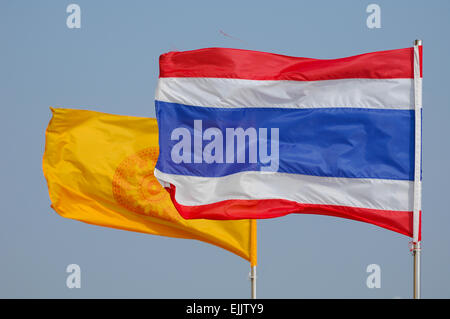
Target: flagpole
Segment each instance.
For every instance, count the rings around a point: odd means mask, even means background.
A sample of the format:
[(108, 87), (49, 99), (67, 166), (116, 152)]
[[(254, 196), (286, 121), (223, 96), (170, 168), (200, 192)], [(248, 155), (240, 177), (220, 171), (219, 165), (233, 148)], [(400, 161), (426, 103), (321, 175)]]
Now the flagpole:
[(251, 299), (256, 299), (256, 266), (251, 266), (251, 271), (250, 275), (251, 283)]
[(413, 247), (414, 267), (414, 287), (413, 298), (416, 299), (421, 299), (420, 288), (420, 242), (417, 243), (413, 243)]
[(412, 253), (414, 258), (413, 265), (414, 276), (413, 283), (413, 299), (421, 299), (420, 287), (421, 285), (420, 267), (421, 239), (419, 235), (420, 234), (421, 204), (421, 190), (422, 186), (421, 181), (421, 165), (422, 121), (422, 95), (421, 60), (419, 47), (423, 45), (421, 40), (414, 40), (414, 96), (415, 118), (415, 153), (414, 186), (413, 229)]
[(257, 220), (252, 218), (251, 223), (251, 240), (250, 244), (251, 248), (250, 250), (251, 254), (250, 259), (250, 264), (251, 270), (250, 269), (251, 290), (251, 299), (256, 299), (256, 276), (257, 254)]

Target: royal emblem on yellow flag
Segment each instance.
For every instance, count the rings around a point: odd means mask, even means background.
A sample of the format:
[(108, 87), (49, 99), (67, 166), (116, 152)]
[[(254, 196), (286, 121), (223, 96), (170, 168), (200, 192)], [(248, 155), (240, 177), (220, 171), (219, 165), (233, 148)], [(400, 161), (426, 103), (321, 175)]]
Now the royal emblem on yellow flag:
[(43, 171), (47, 181), (52, 208), (61, 216), (96, 225), (156, 235), (199, 240), (221, 247), (239, 256), (256, 264), (256, 242), (255, 229), (249, 220), (222, 221), (208, 220), (185, 220), (178, 213), (171, 202), (169, 194), (164, 190), (152, 174), (159, 154), (158, 141), (158, 129), (156, 119), (114, 115), (90, 111), (58, 108), (51, 108), (53, 115), (46, 132), (46, 141), (43, 159)]

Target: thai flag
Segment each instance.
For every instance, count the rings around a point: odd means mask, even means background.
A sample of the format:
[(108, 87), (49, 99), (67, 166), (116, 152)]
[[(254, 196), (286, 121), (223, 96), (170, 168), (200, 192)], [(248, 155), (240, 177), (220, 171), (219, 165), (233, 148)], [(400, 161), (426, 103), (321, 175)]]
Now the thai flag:
[(418, 96), (417, 86), (421, 77), (421, 64), (415, 64), (421, 56), (421, 47), (368, 53), (340, 59), (326, 60), (285, 56), (276, 54), (236, 49), (212, 48), (181, 52), (170, 52), (160, 56), (160, 73), (155, 100), (159, 132), (160, 153), (155, 172), (156, 178), (168, 189), (177, 210), (186, 219), (200, 218), (219, 219), (269, 218), (295, 213), (331, 215), (371, 223), (409, 236), (413, 235), (414, 192), (419, 190), (414, 183), (417, 157), (415, 128)]

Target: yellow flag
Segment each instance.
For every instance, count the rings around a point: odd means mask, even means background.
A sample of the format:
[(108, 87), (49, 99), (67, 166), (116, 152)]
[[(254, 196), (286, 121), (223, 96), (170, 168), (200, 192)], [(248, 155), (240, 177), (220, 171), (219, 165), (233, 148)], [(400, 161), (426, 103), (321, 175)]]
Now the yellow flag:
[(158, 129), (156, 119), (114, 115), (90, 111), (58, 108), (51, 108), (53, 115), (46, 132), (46, 142), (43, 163), (44, 175), (47, 181), (52, 208), (63, 217), (75, 219), (91, 224), (157, 235), (200, 240), (223, 248), (247, 260), (256, 266), (256, 226), (248, 220), (223, 221), (207, 220), (185, 220), (178, 213), (174, 207), (167, 192), (162, 188), (153, 175), (153, 170), (159, 154), (158, 143)]

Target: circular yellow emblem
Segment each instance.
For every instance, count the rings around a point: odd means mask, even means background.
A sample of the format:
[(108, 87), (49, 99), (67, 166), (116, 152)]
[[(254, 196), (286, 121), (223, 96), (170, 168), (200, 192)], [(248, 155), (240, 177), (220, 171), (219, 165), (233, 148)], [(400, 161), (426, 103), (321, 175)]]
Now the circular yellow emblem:
[(122, 161), (116, 169), (112, 182), (113, 196), (119, 205), (129, 210), (142, 215), (164, 219), (170, 221), (176, 221), (180, 218), (170, 199), (169, 195), (161, 186), (154, 176), (153, 172), (158, 156), (158, 147), (149, 147), (138, 152), (128, 157)]

